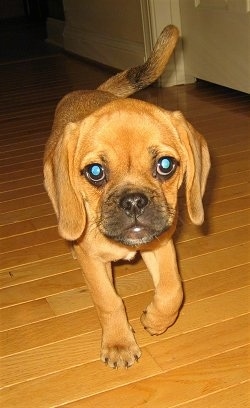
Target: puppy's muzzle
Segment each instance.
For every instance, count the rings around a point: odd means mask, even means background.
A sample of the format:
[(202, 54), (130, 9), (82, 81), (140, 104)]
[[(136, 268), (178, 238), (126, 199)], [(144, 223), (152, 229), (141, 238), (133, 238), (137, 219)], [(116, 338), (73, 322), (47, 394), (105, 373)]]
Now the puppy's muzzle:
[(114, 240), (130, 246), (139, 246), (148, 243), (165, 231), (172, 225), (175, 215), (175, 210), (170, 208), (163, 197), (158, 195), (156, 191), (143, 191), (132, 189), (125, 189), (125, 191), (119, 192), (114, 192), (109, 195), (104, 202), (102, 209), (101, 219), (99, 223), (99, 228), (104, 235)]

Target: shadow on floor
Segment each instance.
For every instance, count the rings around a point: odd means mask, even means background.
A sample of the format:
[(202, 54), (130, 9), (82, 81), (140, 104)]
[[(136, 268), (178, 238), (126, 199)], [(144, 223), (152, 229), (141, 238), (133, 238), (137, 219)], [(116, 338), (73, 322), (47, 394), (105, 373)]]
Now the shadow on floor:
[(20, 60), (32, 59), (47, 56), (54, 55), (60, 52), (60, 48), (46, 42), (47, 35), (46, 30), (46, 23), (42, 21), (30, 21), (25, 18), (20, 19), (1, 20), (0, 29), (0, 63), (7, 63)]

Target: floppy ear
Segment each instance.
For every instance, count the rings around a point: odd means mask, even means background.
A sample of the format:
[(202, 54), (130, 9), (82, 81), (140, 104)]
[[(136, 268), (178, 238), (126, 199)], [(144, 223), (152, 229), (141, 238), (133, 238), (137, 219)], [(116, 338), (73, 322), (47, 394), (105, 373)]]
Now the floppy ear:
[(192, 222), (197, 225), (201, 225), (204, 220), (204, 213), (202, 200), (210, 167), (210, 159), (207, 144), (204, 138), (192, 126), (184, 117), (181, 112), (175, 111), (173, 114), (175, 124), (186, 159), (186, 197), (188, 212)]
[(85, 210), (81, 196), (75, 187), (75, 176), (73, 164), (78, 137), (78, 126), (73, 123), (69, 123), (64, 130), (64, 134), (58, 141), (56, 146), (45, 160), (44, 167), (45, 187), (51, 200), (58, 219), (58, 229), (61, 236), (67, 240), (73, 241), (80, 237), (84, 229), (86, 220)]

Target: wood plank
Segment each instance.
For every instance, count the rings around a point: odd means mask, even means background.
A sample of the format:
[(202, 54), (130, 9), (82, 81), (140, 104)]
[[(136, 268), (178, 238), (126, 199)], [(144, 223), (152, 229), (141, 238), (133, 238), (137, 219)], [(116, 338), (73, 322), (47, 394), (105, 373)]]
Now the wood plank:
[(1, 184), (1, 191), (4, 192), (21, 189), (21, 188), (33, 186), (37, 185), (42, 183), (42, 174), (38, 174), (40, 175), (31, 176), (24, 179), (16, 180), (9, 180), (2, 183)]
[(38, 205), (47, 204), (49, 203), (49, 199), (47, 194), (45, 191), (42, 193), (26, 197), (18, 198), (17, 199), (1, 203), (0, 204), (0, 211), (3, 213), (7, 213), (13, 211), (19, 210), (21, 208), (28, 208), (34, 207)]
[[(124, 386), (122, 394), (119, 388), (116, 393), (121, 396), (115, 399), (111, 396), (110, 404), (114, 401), (121, 407), (127, 408), (141, 405), (143, 401), (149, 401), (152, 407), (170, 407), (176, 402), (180, 403), (185, 401), (188, 395), (197, 398), (204, 395), (204, 388), (211, 393), (231, 386), (238, 382), (242, 382), (246, 380), (249, 373), (246, 356), (248, 351), (248, 347), (241, 347), (224, 353), (166, 373), (160, 375), (160, 370), (148, 353), (144, 351), (144, 359), (141, 365), (134, 366), (129, 370), (110, 370), (96, 362), (74, 367), (69, 371), (61, 372), (3, 389), (2, 394), (2, 399), (4, 406), (9, 407), (14, 406), (18, 400), (20, 408), (26, 406), (26, 396), (32, 394), (32, 402), (37, 408), (54, 406), (68, 402), (69, 391), (73, 401), (84, 397), (91, 396), (99, 391), (114, 389), (114, 386)], [(144, 378), (145, 387), (140, 387), (140, 378)], [(182, 393), (178, 392), (179, 388), (178, 382), (182, 382)], [(172, 387), (162, 386), (167, 381)], [(127, 382), (134, 383), (137, 383), (126, 386)], [(86, 399), (83, 404), (88, 407)], [(195, 388), (191, 380), (195, 381)], [(95, 383), (91, 380), (95, 377)], [(65, 387), (60, 386), (63, 382)], [(129, 395), (129, 399), (124, 396)]]
[(198, 276), (209, 274), (220, 271), (246, 264), (250, 262), (250, 241), (238, 245), (201, 255), (196, 257), (185, 259), (180, 259), (179, 264), (181, 275), (185, 280), (192, 279)]
[(31, 124), (30, 124), (22, 129), (15, 129), (10, 127), (6, 128), (5, 133), (6, 138), (1, 138), (0, 143), (1, 150), (8, 151), (9, 149), (13, 149), (18, 151), (20, 148), (21, 152), (25, 149), (35, 147), (40, 144), (44, 145), (48, 137), (50, 131), (47, 124), (45, 127), (42, 121), (40, 124), (40, 129), (35, 128), (37, 127), (32, 128)]
[[(250, 382), (246, 381), (215, 392), (213, 390), (209, 395), (209, 392), (204, 396), (199, 397), (194, 399), (190, 402), (178, 404), (181, 408), (223, 408), (228, 407), (232, 408), (247, 407), (249, 404), (249, 383)], [(103, 407), (108, 408), (108, 404), (112, 403), (110, 398), (116, 398), (116, 392), (109, 391), (109, 394), (105, 394), (97, 396), (89, 397), (89, 398), (76, 401), (67, 404), (63, 404), (63, 407), (68, 408), (80, 408), (84, 407), (89, 408), (94, 408), (100, 403)], [(152, 406), (149, 401), (144, 400), (142, 404), (147, 404), (147, 408), (155, 408), (154, 402)], [(123, 397), (126, 400), (134, 397), (128, 391), (127, 398)], [(123, 388), (118, 389), (121, 393), (126, 392)], [(166, 404), (161, 407), (166, 408)], [(176, 407), (176, 405), (172, 405), (172, 407)], [(117, 402), (120, 403), (120, 400)], [(192, 392), (192, 388), (190, 391)]]
[(179, 242), (189, 241), (196, 238), (202, 237), (207, 234), (212, 235), (222, 232), (249, 224), (250, 218), (250, 208), (245, 210), (234, 212), (233, 218), (231, 214), (227, 214), (212, 218), (212, 217), (207, 220), (206, 224), (201, 227), (198, 227), (191, 224), (180, 225), (175, 233), (176, 238), (176, 242), (181, 243)]
[(34, 186), (21, 188), (22, 189), (8, 191), (6, 192), (0, 193), (0, 202), (2, 203), (6, 202), (8, 203), (13, 200), (17, 199), (19, 200), (23, 198), (35, 195), (39, 195), (44, 193), (44, 187), (42, 183), (39, 184)]
[[(244, 141), (236, 141), (235, 143), (220, 147), (212, 147), (210, 150), (211, 154), (217, 156), (215, 157), (219, 157), (223, 158), (226, 155), (230, 155), (234, 153), (234, 152), (238, 154), (242, 153), (245, 151), (246, 147), (246, 142)], [(248, 146), (249, 147), (250, 143)]]
[(237, 211), (244, 209), (249, 208), (250, 204), (250, 195), (245, 195), (236, 198), (232, 198), (228, 200), (220, 202), (214, 203), (212, 203), (205, 207), (205, 212), (206, 220), (214, 216), (218, 216), (231, 213), (232, 214)]
[[(173, 337), (153, 344), (147, 345), (146, 348), (163, 371), (167, 371), (182, 365), (187, 365), (204, 358), (222, 353), (227, 350), (235, 349), (241, 346), (248, 345), (250, 340), (250, 333), (246, 331), (246, 327), (250, 324), (250, 315), (247, 314), (225, 322), (218, 323), (218, 324), (202, 328), (201, 330), (192, 332), (187, 334), (182, 334), (177, 337)], [(218, 338), (222, 339), (222, 343), (218, 342)], [(231, 333), (229, 337), (227, 334)], [(196, 346), (194, 349), (194, 343)]]
[(205, 408), (203, 407), (210, 408), (222, 408), (227, 407), (234, 408), (245, 407), (249, 406), (250, 398), (249, 392), (250, 386), (249, 381), (245, 381), (247, 382), (242, 382), (234, 386), (227, 388), (215, 393), (210, 394), (200, 398), (184, 404), (182, 404), (182, 408)]
[[(3, 167), (7, 166), (10, 162), (10, 160), (14, 161), (14, 160), (19, 162), (20, 166), (21, 167), (23, 163), (27, 162), (27, 161), (31, 162), (35, 160), (40, 160), (44, 153), (44, 145), (42, 145), (40, 149), (35, 149), (34, 147), (34, 151), (33, 153), (25, 154), (25, 152), (20, 152), (20, 150), (17, 150), (16, 153), (12, 151), (7, 153), (3, 159), (0, 159), (0, 171), (2, 166)], [(35, 150), (38, 150), (36, 153)]]
[(43, 259), (47, 259), (56, 256), (63, 255), (69, 253), (69, 247), (67, 242), (62, 239), (53, 241), (38, 245), (34, 246), (31, 252), (30, 248), (19, 249), (10, 253), (6, 253), (2, 254), (0, 261), (0, 268), (3, 270), (17, 266), (19, 266), (35, 262)]
[[(243, 285), (248, 286), (250, 285), (250, 277), (249, 273), (250, 267), (250, 263), (215, 273), (203, 276), (202, 277), (186, 281), (184, 283), (185, 302), (191, 302), (199, 300), (225, 292), (239, 288)], [(250, 294), (250, 287), (249, 292)]]
[[(204, 200), (205, 205), (209, 202), (213, 201), (212, 202), (214, 203), (222, 201), (226, 201), (233, 198), (235, 199), (238, 198), (245, 196), (249, 196), (249, 184), (247, 183), (241, 183), (243, 184), (235, 185), (214, 190), (213, 190), (205, 195)], [(228, 174), (228, 171), (226, 171), (225, 174)]]
[[(35, 107), (31, 107), (27, 102), (27, 106), (21, 106), (19, 105), (18, 109), (16, 108), (13, 110), (8, 110), (8, 112), (4, 112), (4, 117), (3, 114), (4, 120), (4, 121), (11, 120), (18, 120), (20, 115), (21, 117), (22, 115), (23, 120), (28, 119), (29, 121), (37, 116), (37, 117), (44, 113), (50, 117), (52, 112), (51, 113), (52, 110), (48, 103), (48, 100), (44, 100), (44, 102), (40, 101), (36, 105)], [(55, 99), (54, 96), (53, 99)]]
[[(239, 118), (235, 117), (226, 125), (220, 122), (216, 124), (216, 129), (210, 124), (212, 123), (207, 123), (206, 126), (203, 126), (203, 131), (206, 138), (209, 142), (209, 145), (213, 146), (216, 148), (222, 148), (225, 146), (233, 144), (238, 142), (241, 138), (244, 140), (248, 140), (243, 138), (244, 135), (248, 136), (249, 130), (249, 125), (248, 120), (243, 121), (238, 119)], [(239, 131), (235, 132), (236, 127)], [(224, 136), (226, 131), (226, 137)], [(239, 134), (240, 131), (240, 136)]]
[[(42, 156), (38, 159), (30, 160), (30, 161), (22, 163), (21, 171), (22, 170), (29, 170), (30, 174), (32, 174), (32, 170), (31, 172), (32, 167), (36, 168), (34, 167), (42, 166), (43, 162), (43, 160)], [(18, 168), (20, 168), (20, 164), (18, 163), (12, 163), (1, 167), (1, 174), (5, 174), (12, 173), (18, 171)]]
[(191, 241), (186, 241), (177, 243), (177, 252), (181, 259), (193, 257), (211, 252), (218, 251), (218, 250), (236, 245), (239, 243), (238, 238), (238, 234), (241, 238), (242, 243), (248, 242), (250, 234), (250, 226), (243, 226), (235, 229), (221, 232), (210, 236), (210, 235), (197, 238)]
[(37, 230), (20, 235), (22, 236), (17, 235), (6, 238), (1, 239), (0, 253), (6, 253), (26, 248), (31, 247), (49, 242), (58, 240), (59, 238), (58, 230), (56, 226), (55, 226), (44, 229)]
[[(146, 379), (143, 383), (139, 382), (106, 393), (82, 400), (85, 408), (92, 408), (101, 404), (108, 406), (114, 401), (120, 408), (130, 408), (141, 405), (146, 403), (149, 408), (157, 407), (162, 408), (170, 408), (181, 404), (188, 400), (193, 400), (229, 387), (233, 386), (238, 383), (246, 381), (249, 368), (245, 360), (248, 352), (247, 346), (226, 353), (203, 360), (188, 366), (179, 368), (175, 370)], [(233, 364), (238, 364), (240, 361), (242, 364), (240, 369), (239, 365), (234, 372)], [(179, 384), (182, 383), (182, 393), (179, 392)], [(68, 406), (75, 407), (74, 403)]]
[[(31, 148), (30, 144), (34, 142), (35, 146), (41, 142), (45, 143), (48, 137), (48, 130), (49, 124), (42, 122), (41, 121), (39, 125), (36, 123), (34, 124), (30, 123), (27, 128), (27, 123), (23, 129), (19, 127), (19, 132), (15, 131), (18, 130), (13, 128), (7, 127), (5, 131), (4, 137), (1, 137), (0, 142), (1, 149), (10, 147), (13, 148), (15, 143), (19, 143), (16, 145), (16, 149)], [(26, 143), (26, 146), (23, 144)]]
[(44, 278), (73, 270), (80, 269), (79, 264), (72, 256), (71, 252), (68, 250), (66, 254), (65, 254), (47, 258), (21, 266), (16, 266), (1, 271), (0, 276), (0, 288), (10, 287), (10, 286), (22, 284), (28, 282), (38, 280)]
[[(91, 332), (99, 329), (100, 327), (96, 312), (93, 307), (31, 324), (27, 326), (18, 327), (12, 330), (1, 333), (1, 356), (6, 356), (66, 339)], [(196, 302), (189, 303), (185, 303), (177, 322), (162, 335), (163, 340), (167, 334), (171, 336), (187, 331), (212, 324), (248, 313), (249, 309), (248, 304), (246, 300), (249, 296), (249, 287), (244, 287), (237, 290), (231, 291)], [(131, 297), (125, 299), (125, 303), (129, 319), (136, 332), (136, 336), (140, 345), (142, 340), (141, 327), (138, 318), (147, 305), (151, 302), (152, 298), (151, 292)], [(82, 296), (89, 296), (88, 292), (83, 292)], [(91, 322), (90, 326), (85, 322)], [(152, 338), (158, 341), (158, 337)], [(231, 308), (227, 305), (233, 305)], [(42, 338), (40, 333), (43, 333)]]
[(3, 183), (11, 177), (12, 182), (13, 181), (28, 178), (32, 175), (41, 175), (43, 170), (43, 166), (41, 164), (34, 166), (33, 163), (31, 161), (30, 168), (22, 169), (17, 169), (14, 171), (9, 172), (11, 173), (2, 173), (1, 171), (0, 178), (0, 183)]
[(216, 179), (214, 180), (213, 181), (213, 185), (216, 189), (217, 188), (221, 187), (222, 188), (240, 184), (248, 182), (250, 179), (250, 171), (248, 170), (247, 170), (240, 172), (235, 172), (237, 173), (227, 175), (227, 174), (220, 176), (216, 175), (214, 178)]
[[(27, 383), (19, 384), (3, 389), (1, 400), (6, 408), (11, 407), (21, 398), (19, 408), (27, 407), (27, 395), (31, 395), (27, 391), (25, 384), (30, 384), (29, 392), (36, 394), (32, 399), (32, 403), (36, 407), (50, 407), (67, 400), (66, 394), (70, 391), (70, 395), (80, 396), (84, 393), (90, 394), (94, 390), (92, 378), (96, 378), (96, 382), (100, 390), (104, 387), (108, 387), (112, 384), (124, 384), (137, 381), (143, 378), (158, 374), (160, 370), (153, 360), (150, 355), (145, 351), (143, 369), (139, 369), (139, 365), (133, 369), (129, 370), (109, 370), (99, 362), (90, 363), (85, 366), (73, 367), (69, 372), (55, 373), (50, 377), (46, 377), (32, 381)], [(55, 379), (54, 392), (49, 389)], [(37, 391), (42, 387), (43, 391), (41, 394)], [(72, 381), (76, 380), (78, 378), (74, 385)], [(61, 387), (62, 383), (66, 386)], [(82, 380), (86, 377), (85, 381)]]
[[(61, 274), (41, 280), (40, 282), (34, 281), (30, 282), (27, 284), (18, 285), (7, 288), (1, 289), (0, 307), (8, 307), (17, 304), (28, 302), (32, 300), (50, 296), (53, 294), (79, 287), (85, 286), (82, 274), (80, 270), (72, 271), (68, 273)], [(83, 287), (81, 291), (85, 291)]]
[(52, 209), (52, 204), (48, 202), (44, 203), (46, 204), (39, 204), (32, 207), (18, 209), (13, 211), (1, 214), (0, 215), (0, 225), (5, 226), (9, 225), (8, 224), (21, 222), (25, 220), (27, 220), (44, 216), (54, 214), (53, 207)]
[[(144, 330), (144, 338), (140, 345), (143, 355), (145, 350), (152, 356), (162, 371), (174, 370), (178, 367), (194, 363), (197, 359), (198, 354), (200, 360), (213, 356), (222, 352), (240, 347), (248, 344), (249, 338), (245, 328), (249, 322), (249, 315), (244, 315), (239, 317), (215, 324), (211, 326), (185, 333), (156, 342)], [(51, 372), (56, 372), (69, 369), (73, 365), (82, 365), (94, 360), (99, 360), (99, 345), (100, 330), (97, 332), (92, 332), (46, 346), (41, 348), (37, 348), (1, 359), (1, 363), (4, 373), (1, 380), (2, 386), (7, 386), (43, 376), (47, 374), (49, 364)], [(229, 331), (233, 332), (233, 337), (227, 335)], [(198, 343), (197, 349), (194, 349), (193, 345)], [(222, 340), (218, 343), (218, 335)], [(143, 327), (139, 330), (143, 333)], [(20, 372), (20, 366), (22, 366), (22, 372)]]
[(26, 161), (24, 160), (30, 161), (29, 157), (30, 158), (32, 158), (32, 155), (36, 154), (38, 159), (42, 154), (43, 156), (44, 146), (44, 141), (39, 138), (34, 146), (24, 147), (23, 148), (23, 143), (19, 144), (19, 146), (15, 146), (11, 145), (7, 146), (10, 148), (5, 147), (4, 152), (2, 148), (2, 151), (0, 153), (0, 162), (1, 166), (9, 163), (8, 159), (11, 157), (12, 159), (16, 158), (16, 161)]
[(49, 214), (47, 215), (29, 219), (24, 221), (17, 222), (1, 226), (0, 227), (0, 238), (5, 238), (5, 239), (10, 237), (33, 232), (42, 229), (50, 228), (56, 226), (57, 224), (57, 220), (55, 215), (53, 214)]
[(233, 174), (236, 172), (242, 172), (240, 171), (250, 170), (249, 159), (247, 158), (243, 160), (237, 159), (227, 162), (224, 163), (223, 161), (218, 163), (216, 166), (216, 174), (220, 175)]
[(220, 167), (226, 165), (231, 165), (232, 167), (231, 172), (235, 173), (234, 163), (238, 163), (239, 164), (248, 160), (249, 158), (250, 149), (248, 148), (250, 147), (246, 142), (244, 152), (240, 151), (241, 152), (233, 152), (229, 154), (225, 154), (222, 156), (223, 160), (220, 160), (217, 156), (213, 156), (212, 158), (212, 162), (213, 166), (218, 166)]
[[(243, 191), (243, 195), (239, 197), (229, 198), (231, 199), (215, 202), (210, 202), (210, 198), (207, 196), (205, 196), (204, 204), (205, 218), (205, 224), (200, 228), (204, 228), (204, 225), (207, 225), (211, 218), (221, 216), (221, 215), (232, 214), (238, 211), (250, 208), (250, 195)], [(182, 201), (179, 210), (179, 219), (183, 225), (188, 223), (191, 224), (187, 211), (186, 205)]]
[(54, 314), (48, 303), (46, 299), (38, 299), (32, 302), (23, 303), (16, 306), (4, 308), (5, 309), (0, 309), (0, 331), (8, 330), (46, 319), (54, 317)]

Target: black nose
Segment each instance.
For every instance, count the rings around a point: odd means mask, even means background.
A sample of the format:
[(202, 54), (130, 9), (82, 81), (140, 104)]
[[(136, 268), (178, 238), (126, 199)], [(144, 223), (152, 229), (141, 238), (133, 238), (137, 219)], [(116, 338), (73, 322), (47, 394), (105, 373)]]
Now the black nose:
[(120, 201), (120, 206), (125, 212), (129, 217), (137, 217), (143, 213), (144, 209), (147, 205), (148, 203), (148, 199), (145, 194), (141, 193), (129, 193), (124, 196)]

